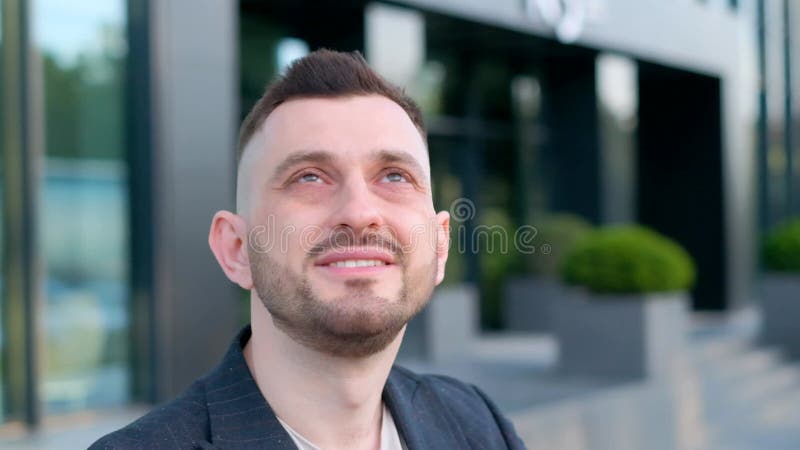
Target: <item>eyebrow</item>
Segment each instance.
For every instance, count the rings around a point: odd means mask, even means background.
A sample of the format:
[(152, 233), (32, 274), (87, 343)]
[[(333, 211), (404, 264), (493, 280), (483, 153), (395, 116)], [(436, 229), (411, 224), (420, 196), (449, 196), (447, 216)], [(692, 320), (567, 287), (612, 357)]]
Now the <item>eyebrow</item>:
[[(272, 181), (277, 180), (287, 171), (293, 167), (303, 163), (330, 164), (337, 158), (331, 152), (323, 150), (310, 150), (308, 151), (299, 151), (291, 154), (284, 159), (275, 169), (272, 176)], [(423, 166), (411, 155), (405, 151), (390, 149), (381, 149), (371, 152), (368, 158), (385, 164), (392, 164), (397, 163), (405, 165), (414, 170), (423, 181), (428, 182)]]
[(272, 181), (277, 180), (287, 171), (298, 164), (305, 163), (328, 164), (332, 162), (334, 158), (329, 152), (320, 150), (314, 150), (312, 151), (300, 151), (289, 155), (277, 166), (272, 175)]

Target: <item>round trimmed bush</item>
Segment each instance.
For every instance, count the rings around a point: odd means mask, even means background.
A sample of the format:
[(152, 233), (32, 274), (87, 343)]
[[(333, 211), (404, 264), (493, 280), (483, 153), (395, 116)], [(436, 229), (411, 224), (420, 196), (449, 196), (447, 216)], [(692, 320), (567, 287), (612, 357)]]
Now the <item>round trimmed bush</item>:
[(639, 226), (617, 226), (599, 229), (592, 232), (574, 246), (565, 259), (561, 272), (562, 278), (567, 284), (584, 286), (596, 293), (644, 293), (688, 290), (693, 286), (695, 279), (695, 266), (689, 254), (676, 242), (647, 228)]
[(766, 235), (762, 245), (762, 254), (765, 267), (767, 270), (779, 272), (800, 272), (800, 218), (794, 218), (775, 227)]

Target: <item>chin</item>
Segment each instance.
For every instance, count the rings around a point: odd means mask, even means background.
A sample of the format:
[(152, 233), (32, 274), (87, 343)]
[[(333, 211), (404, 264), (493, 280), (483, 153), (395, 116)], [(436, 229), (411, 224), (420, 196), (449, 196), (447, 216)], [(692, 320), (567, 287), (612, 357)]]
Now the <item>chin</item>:
[(358, 298), (351, 297), (331, 299), (329, 305), (328, 313), (324, 319), (326, 328), (337, 334), (352, 334), (365, 335), (378, 334), (405, 324), (409, 319), (410, 314), (405, 305), (380, 297), (371, 296)]
[(387, 304), (388, 303), (397, 303), (401, 290), (401, 285), (391, 285), (387, 283), (375, 283), (374, 280), (355, 279), (340, 283), (321, 283), (317, 286), (312, 287), (313, 292), (319, 293), (324, 295), (317, 295), (317, 298), (326, 303), (335, 302), (346, 302), (358, 300), (368, 304), (373, 303)]

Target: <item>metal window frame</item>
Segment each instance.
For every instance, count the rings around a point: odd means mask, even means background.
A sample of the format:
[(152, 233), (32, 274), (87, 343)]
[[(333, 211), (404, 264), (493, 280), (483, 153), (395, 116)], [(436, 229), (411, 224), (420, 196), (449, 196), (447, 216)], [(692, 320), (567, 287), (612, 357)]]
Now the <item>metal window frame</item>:
[(133, 379), (131, 390), (133, 401), (155, 403), (158, 399), (156, 382), (157, 376), (154, 360), (157, 350), (154, 323), (156, 308), (154, 297), (153, 248), (154, 224), (153, 159), (152, 151), (154, 147), (151, 101), (151, 25), (149, 0), (127, 0), (127, 29), (128, 57), (126, 62), (125, 105), (126, 118), (125, 137), (127, 161), (130, 171), (134, 176), (129, 177), (129, 222), (130, 238), (128, 244), (130, 258), (129, 275), (131, 295), (129, 309), (131, 319), (130, 346)]
[(40, 376), (39, 364), (40, 352), (38, 325), (41, 297), (40, 288), (42, 276), (39, 255), (37, 204), (39, 196), (38, 176), (42, 152), (42, 123), (40, 69), (33, 54), (30, 36), (30, 3), (23, 0), (3, 0), (3, 58), (4, 62), (3, 85), (4, 94), (3, 111), (3, 155), (5, 194), (3, 230), (5, 247), (2, 275), (5, 287), (3, 303), (3, 330), (7, 347), (3, 348), (6, 410), (11, 419), (20, 419), (30, 427), (39, 426), (42, 416), (42, 404), (39, 390)]

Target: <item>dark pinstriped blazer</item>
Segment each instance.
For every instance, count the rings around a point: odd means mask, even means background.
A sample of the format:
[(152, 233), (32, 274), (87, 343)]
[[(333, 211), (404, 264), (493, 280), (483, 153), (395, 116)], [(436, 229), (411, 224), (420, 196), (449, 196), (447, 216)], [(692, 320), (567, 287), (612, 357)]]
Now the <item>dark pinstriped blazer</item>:
[[(219, 365), (207, 375), (194, 382), (184, 393), (171, 402), (154, 410), (131, 424), (102, 438), (93, 444), (90, 449), (297, 449), (260, 392), (246, 364), (242, 349), (252, 334), (248, 325), (239, 334)], [(496, 407), (478, 388), (444, 376), (418, 375), (398, 366), (393, 366), (383, 391), (383, 398), (409, 450), (488, 449), (525, 449), (510, 422), (500, 414)]]

